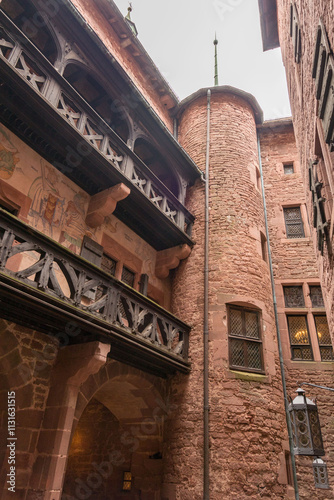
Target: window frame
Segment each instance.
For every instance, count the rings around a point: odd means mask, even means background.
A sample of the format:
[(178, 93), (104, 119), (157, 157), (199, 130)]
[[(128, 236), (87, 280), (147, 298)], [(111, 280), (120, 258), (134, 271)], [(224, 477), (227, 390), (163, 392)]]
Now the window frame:
[[(134, 288), (136, 284), (137, 273), (127, 266), (122, 263), (122, 265), (120, 281), (128, 286), (129, 286), (132, 288)], [(127, 272), (131, 274), (133, 279), (133, 281), (131, 285), (126, 282), (123, 278), (123, 273), (126, 272)]]
[[(293, 205), (291, 206), (284, 206), (283, 209), (284, 223), (285, 221), (286, 238), (289, 239), (293, 239), (298, 240), (302, 239), (306, 237), (305, 233), (304, 222), (302, 214), (301, 205)], [(290, 235), (289, 232), (289, 222), (287, 222), (286, 211), (290, 209), (296, 209), (298, 208), (299, 210), (300, 217), (299, 221), (302, 231), (302, 235), (300, 236)], [(294, 225), (298, 222), (293, 222)], [(290, 220), (290, 224), (291, 226), (291, 222)]]
[[(291, 175), (295, 173), (295, 166), (293, 161), (289, 162), (287, 162), (283, 163), (283, 174), (286, 175)], [(287, 171), (290, 166), (292, 168), (292, 172), (289, 172)]]
[[(307, 312), (306, 309), (304, 313), (294, 313), (290, 314), (288, 313), (286, 314), (288, 330), (291, 355), (291, 360), (293, 361), (304, 362), (313, 362), (315, 361), (314, 356), (311, 337), (310, 332), (310, 330), (307, 317)], [(291, 334), (290, 330), (289, 317), (304, 317), (308, 336), (308, 344), (294, 344), (292, 343)], [(303, 352), (303, 351), (304, 346), (305, 347), (310, 349), (312, 358), (310, 359), (299, 358), (295, 358), (293, 355), (293, 349), (300, 348), (301, 352)]]
[[(304, 362), (310, 363), (319, 362), (334, 362), (334, 354), (332, 354), (332, 359), (322, 359), (321, 351), (321, 347), (332, 347), (332, 352), (334, 352), (334, 344), (331, 337), (331, 344), (324, 344), (320, 347), (317, 329), (316, 320), (316, 316), (323, 316), (327, 319), (327, 315), (324, 302), (322, 306), (317, 305), (312, 302), (312, 288), (319, 288), (322, 293), (321, 285), (318, 280), (310, 278), (302, 280), (284, 280), (280, 281), (280, 285), (281, 291), (278, 295), (278, 299), (280, 304), (280, 311), (284, 316), (284, 326), (282, 323), (282, 328), (286, 334), (284, 345), (286, 345), (286, 350), (284, 355), (286, 360), (299, 363)], [(308, 334), (308, 344), (291, 344), (291, 337), (288, 316), (306, 316), (306, 323)], [(285, 289), (290, 286), (295, 287), (301, 286), (303, 292), (304, 306), (288, 307), (285, 301)], [(312, 359), (303, 359), (293, 357), (293, 347), (296, 348), (303, 346), (310, 346), (312, 353)], [(289, 348), (289, 356), (288, 353), (288, 346)]]
[[(305, 308), (305, 300), (303, 286), (301, 285), (296, 284), (292, 285), (287, 285), (283, 284), (282, 287), (283, 287), (284, 307), (287, 309)], [(303, 303), (302, 305), (288, 305), (287, 302), (287, 296), (285, 292), (286, 288), (287, 290), (289, 288), (300, 288), (301, 290), (301, 295)]]
[[(319, 349), (321, 360), (321, 362), (333, 362), (334, 360), (334, 353), (332, 340), (330, 344), (320, 344), (317, 321), (316, 320), (317, 317), (321, 317), (325, 318), (328, 328), (329, 329), (327, 317), (326, 313), (313, 313), (313, 319), (314, 321), (316, 334), (318, 342)], [(321, 350), (322, 346), (324, 348), (330, 348), (331, 350), (331, 359), (322, 359), (322, 354)], [(329, 334), (330, 336), (330, 331)]]
[[(229, 363), (229, 368), (232, 370), (250, 372), (250, 373), (265, 374), (264, 364), (263, 345), (262, 322), (262, 317), (261, 310), (253, 308), (249, 306), (242, 306), (231, 304), (227, 304), (227, 323), (228, 341)], [(247, 351), (246, 346), (250, 343), (255, 343), (260, 345), (259, 354), (260, 352), (260, 360), (261, 368), (259, 369), (247, 366), (243, 366), (237, 365), (232, 364), (232, 360), (231, 343), (230, 339), (234, 339), (236, 340), (243, 341), (244, 356), (247, 360)], [(247, 337), (244, 335), (241, 336), (231, 335), (230, 331), (231, 315), (231, 310), (242, 310), (242, 324), (243, 332), (244, 334), (245, 316), (245, 312), (256, 313), (257, 317), (258, 327), (258, 332), (259, 336), (258, 339), (249, 337)]]
[[(118, 260), (114, 258), (104, 251), (103, 251), (101, 259), (101, 264), (100, 266), (102, 270), (106, 273), (111, 276), (116, 277), (116, 271), (118, 263)], [(103, 266), (103, 259), (105, 258), (113, 262), (114, 264), (114, 272), (112, 273), (108, 272)]]

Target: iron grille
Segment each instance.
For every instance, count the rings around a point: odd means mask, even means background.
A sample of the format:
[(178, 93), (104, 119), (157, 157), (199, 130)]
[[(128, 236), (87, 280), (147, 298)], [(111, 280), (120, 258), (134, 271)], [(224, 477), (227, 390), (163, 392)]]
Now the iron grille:
[(296, 315), (287, 317), (290, 337), (291, 350), (292, 354), (292, 359), (297, 360), (313, 360), (313, 355), (310, 343), (307, 322), (306, 316), (302, 315)]
[(312, 307), (316, 308), (319, 307), (324, 307), (324, 303), (322, 294), (321, 287), (312, 285), (312, 286), (308, 287), (310, 288), (310, 296), (312, 304)]
[(242, 336), (243, 334), (242, 319), (242, 311), (238, 309), (232, 309), (231, 307), (230, 312), (230, 334), (233, 335), (238, 336)]
[(122, 273), (121, 281), (132, 287), (134, 286), (135, 275), (132, 271), (127, 268), (123, 266)]
[(248, 366), (257, 370), (261, 370), (262, 366), (261, 365), (261, 356), (260, 349), (261, 345), (259, 343), (247, 342), (248, 363)]
[(262, 349), (262, 345), (260, 333), (260, 321), (259, 312), (235, 307), (228, 307), (229, 321), (229, 335), (230, 365), (231, 368), (240, 369), (248, 371), (256, 371), (263, 372)]
[(284, 291), (285, 307), (289, 308), (298, 307), (305, 307), (303, 292), (302, 286), (284, 286), (283, 289)]
[(333, 352), (332, 343), (326, 316), (324, 315), (318, 315), (314, 316), (317, 334), (319, 345), (320, 352), (322, 361), (333, 361)]
[(304, 238), (304, 233), (303, 224), (302, 220), (300, 206), (294, 207), (284, 208), (284, 214), (286, 229), (287, 238)]
[(258, 313), (254, 312), (245, 311), (245, 335), (248, 337), (255, 338), (259, 339), (259, 336)]

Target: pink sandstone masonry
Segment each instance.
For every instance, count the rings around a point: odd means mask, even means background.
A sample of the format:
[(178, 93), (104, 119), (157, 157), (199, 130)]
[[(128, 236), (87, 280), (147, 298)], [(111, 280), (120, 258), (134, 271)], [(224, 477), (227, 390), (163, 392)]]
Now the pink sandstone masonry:
[[(302, 174), (291, 120), (276, 120), (266, 123), (259, 129), (261, 145), (263, 172), (268, 215), (268, 220), (278, 307), (279, 325), (281, 335), (288, 394), (294, 399), (298, 383), (305, 382), (333, 387), (333, 367), (331, 362), (321, 362), (318, 341), (314, 321), (314, 313), (320, 311), (311, 307), (308, 285), (320, 285), (317, 263), (310, 234), (309, 219), (306, 208), (305, 194), (301, 180)], [(332, 484), (334, 471), (332, 462), (333, 452), (333, 425), (334, 421), (332, 413), (334, 398), (330, 392), (304, 386), (308, 397), (317, 400), (326, 454), (324, 459), (328, 464), (329, 479)], [(293, 312), (307, 314), (308, 326), (314, 361), (291, 361), (290, 341), (286, 315)], [(300, 498), (314, 498), (328, 500), (334, 497), (332, 491), (315, 489), (310, 457), (296, 457)], [(300, 203), (304, 209), (304, 225), (306, 237), (301, 239), (287, 239), (282, 206)], [(287, 309), (284, 302), (283, 285), (302, 285), (305, 296), (305, 309)], [(293, 164), (294, 173), (286, 175), (284, 171), (284, 164)]]
[[(332, 172), (333, 164), (333, 153), (329, 153), (328, 145), (325, 144), (321, 122), (317, 117), (319, 104), (316, 99), (315, 81), (312, 77), (312, 71), (317, 27), (321, 18), (324, 25), (330, 46), (333, 51), (334, 43), (334, 36), (332, 27), (334, 22), (333, 5), (332, 1), (303, 2), (299, 0), (295, 2), (299, 18), (299, 24), (301, 31), (301, 55), (299, 63), (295, 62), (292, 41), (290, 34), (290, 2), (286, 0), (278, 0), (277, 4), (278, 10), (278, 23), (280, 43), (283, 61), (285, 66), (293, 119), (296, 140), (302, 177), (305, 191), (308, 213), (312, 214), (311, 195), (309, 190), (308, 173), (309, 161), (319, 157), (324, 159), (330, 172)], [(323, 289), (331, 332), (334, 328), (334, 312), (333, 299), (334, 295), (333, 264), (333, 255), (326, 245), (323, 259), (316, 247), (316, 231), (312, 229), (314, 251), (317, 256), (318, 268)], [(331, 213), (330, 245), (333, 246), (333, 217)]]
[[(90, 1), (74, 0), (73, 4), (88, 22), (89, 24), (97, 34), (110, 52), (126, 71), (134, 82), (142, 94), (169, 129), (171, 132), (173, 129), (173, 122), (165, 103), (159, 96), (157, 91), (160, 85), (156, 77), (150, 82), (147, 74), (145, 74), (143, 67), (136, 61), (136, 57), (128, 49), (128, 45), (122, 39), (118, 37), (113, 27), (114, 21), (111, 16), (109, 23), (106, 16), (98, 7), (98, 2), (93, 6)], [(128, 98), (130, 108), (136, 109), (135, 96), (130, 94)]]
[[(260, 233), (264, 225), (262, 199), (256, 180), (258, 165), (255, 122), (252, 108), (244, 98), (218, 91), (212, 95), (211, 107), (210, 178), (210, 218), (209, 311), (210, 345), (210, 408), (211, 498), (285, 498), (287, 489), (280, 470), (286, 435), (270, 286), (269, 269), (259, 250)], [(181, 311), (194, 326), (190, 346), (190, 356), (193, 368), (188, 381), (172, 380), (172, 401), (179, 407), (177, 419), (169, 422), (167, 430), (172, 439), (183, 444), (179, 452), (169, 444), (165, 478), (166, 498), (195, 500), (201, 498), (202, 459), (203, 377), (202, 367), (203, 359), (203, 303), (193, 296), (203, 297), (203, 215), (204, 209), (203, 186), (197, 185), (190, 191), (189, 204), (198, 220), (195, 232), (196, 245), (186, 265), (181, 264), (175, 275), (173, 302), (177, 314)], [(227, 319), (226, 305), (231, 303), (256, 307), (262, 311), (265, 375), (248, 374), (229, 369)], [(179, 140), (203, 170), (205, 163), (206, 109), (207, 102), (204, 94), (187, 105), (180, 120)], [(181, 476), (185, 478), (181, 487), (176, 478)], [(181, 415), (188, 415), (184, 421)], [(190, 441), (185, 437), (193, 435)]]

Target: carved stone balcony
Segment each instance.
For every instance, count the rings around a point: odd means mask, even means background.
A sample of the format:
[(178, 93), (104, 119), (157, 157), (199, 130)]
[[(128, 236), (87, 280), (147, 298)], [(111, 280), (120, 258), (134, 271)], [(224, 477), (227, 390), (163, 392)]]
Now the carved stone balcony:
[[(190, 327), (144, 296), (63, 247), (49, 238), (21, 222), (0, 208), (0, 315), (5, 318), (59, 337), (62, 342), (76, 343), (98, 339), (111, 344), (111, 357), (163, 376), (173, 371), (189, 372), (187, 358)], [(75, 336), (68, 333), (75, 323)]]
[(121, 182), (131, 188), (131, 195), (117, 206), (115, 215), (122, 220), (158, 250), (182, 244), (192, 245), (191, 232), (194, 217), (175, 196), (100, 116), (57, 71), (54, 67), (0, 9), (0, 62), (2, 91), (0, 105), (0, 113), (5, 124), (32, 146), (39, 153), (91, 195)]

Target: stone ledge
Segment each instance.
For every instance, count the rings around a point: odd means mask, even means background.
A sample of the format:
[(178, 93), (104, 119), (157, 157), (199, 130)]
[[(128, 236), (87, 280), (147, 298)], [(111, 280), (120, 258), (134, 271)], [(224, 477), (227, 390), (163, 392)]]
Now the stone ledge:
[(228, 370), (226, 374), (227, 374), (227, 378), (234, 379), (238, 379), (248, 381), (258, 382), (270, 384), (271, 382), (271, 377), (267, 375), (255, 373), (247, 372), (232, 370)]
[(307, 237), (303, 238), (282, 238), (280, 239), (280, 243), (289, 244), (302, 243), (311, 242), (311, 237)]
[(333, 371), (334, 369), (334, 361), (304, 361), (290, 360), (286, 360), (284, 361), (286, 368), (291, 369), (303, 370), (318, 371), (316, 370), (325, 371)]

